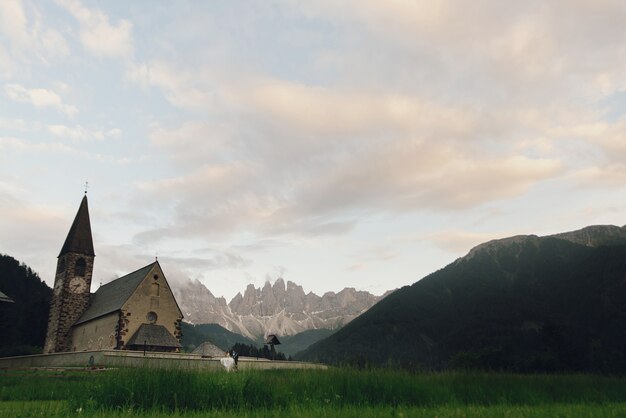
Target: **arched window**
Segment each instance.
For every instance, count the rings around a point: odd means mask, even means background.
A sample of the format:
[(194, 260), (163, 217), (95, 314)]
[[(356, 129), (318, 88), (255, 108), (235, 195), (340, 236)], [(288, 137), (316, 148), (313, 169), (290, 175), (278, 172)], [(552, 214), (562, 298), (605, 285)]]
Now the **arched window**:
[(157, 283), (152, 283), (151, 288), (151, 296), (159, 296), (160, 294), (160, 285)]
[(75, 270), (74, 272), (75, 276), (85, 277), (86, 267), (86, 263), (85, 259), (81, 258), (80, 258), (76, 261), (75, 266)]

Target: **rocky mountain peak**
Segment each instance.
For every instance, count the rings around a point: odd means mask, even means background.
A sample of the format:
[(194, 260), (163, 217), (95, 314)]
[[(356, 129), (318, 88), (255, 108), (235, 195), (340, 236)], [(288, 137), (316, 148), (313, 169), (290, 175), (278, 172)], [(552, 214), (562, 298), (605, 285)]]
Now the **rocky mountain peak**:
[(374, 305), (381, 297), (351, 288), (346, 288), (337, 293), (328, 291), (321, 297), (312, 292), (305, 294), (301, 285), (279, 278), (272, 285), (268, 280), (261, 288), (256, 288), (253, 284), (249, 284), (243, 293), (239, 292), (227, 305), (224, 298), (215, 298), (203, 284), (197, 281), (180, 289), (177, 298), (185, 315), (185, 321), (197, 324), (204, 323), (217, 323), (232, 331), (253, 338), (259, 338), (271, 333), (282, 335), (292, 335), (310, 329), (326, 328), (331, 329), (344, 325)]
[(278, 278), (272, 287), (273, 293), (282, 292), (284, 293), (286, 289), (284, 279), (280, 278)]

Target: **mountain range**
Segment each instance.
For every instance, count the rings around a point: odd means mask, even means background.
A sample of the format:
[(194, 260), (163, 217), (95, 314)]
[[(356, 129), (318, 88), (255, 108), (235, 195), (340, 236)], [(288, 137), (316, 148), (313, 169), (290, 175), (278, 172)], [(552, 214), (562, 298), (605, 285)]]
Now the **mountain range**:
[(607, 225), (586, 227), (580, 230), (548, 236), (523, 235), (488, 242), (475, 247), (465, 256), (409, 286), (399, 289), (329, 337), (314, 344), (296, 357), (301, 359), (337, 363), (393, 365), (423, 369), (474, 368), (528, 372), (579, 371), (626, 373), (626, 236), (626, 227)]
[(193, 324), (217, 324), (228, 330), (242, 335), (253, 340), (258, 340), (269, 334), (276, 334), (282, 336), (292, 336), (308, 330), (340, 328), (364, 312), (389, 293), (382, 296), (376, 296), (364, 291), (358, 291), (353, 288), (345, 288), (339, 292), (327, 292), (320, 297), (312, 292), (305, 293), (301, 285), (278, 278), (273, 285), (268, 282), (261, 288), (255, 288), (253, 284), (248, 285), (243, 294), (239, 292), (228, 304), (224, 297), (215, 297), (205, 285), (198, 281), (189, 281), (175, 288), (174, 293), (184, 315), (184, 321)]

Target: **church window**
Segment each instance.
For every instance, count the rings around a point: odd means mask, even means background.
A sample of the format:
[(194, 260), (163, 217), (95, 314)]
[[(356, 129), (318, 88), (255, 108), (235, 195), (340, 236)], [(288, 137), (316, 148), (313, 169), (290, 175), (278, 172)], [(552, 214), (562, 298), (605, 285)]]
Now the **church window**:
[(85, 259), (81, 258), (80, 258), (76, 261), (75, 266), (75, 275), (78, 276), (83, 277), (85, 276), (86, 268), (86, 263)]
[(160, 285), (157, 283), (152, 283), (151, 288), (151, 296), (159, 296), (160, 292)]
[(147, 318), (148, 322), (152, 324), (156, 323), (157, 319), (157, 314), (154, 312), (152, 311), (147, 314)]

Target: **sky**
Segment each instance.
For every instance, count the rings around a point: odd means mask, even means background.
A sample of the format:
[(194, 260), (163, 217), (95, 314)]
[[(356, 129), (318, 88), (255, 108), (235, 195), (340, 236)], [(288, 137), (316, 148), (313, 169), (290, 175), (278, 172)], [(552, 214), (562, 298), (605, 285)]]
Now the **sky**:
[(84, 193), (86, 181), (96, 257), (92, 289), (158, 259), (172, 284), (199, 279), (215, 295), (231, 298), (249, 283), (259, 286), (282, 277), (318, 294), (350, 287), (378, 294), (412, 283), (466, 254), (472, 247), (487, 240), (521, 234), (547, 235), (595, 224), (626, 225), (626, 4), (623, 0), (501, 1), (341, 0), (158, 1), (2, 0), (0, 4), (0, 251), (27, 264), (52, 286), (56, 259)]

